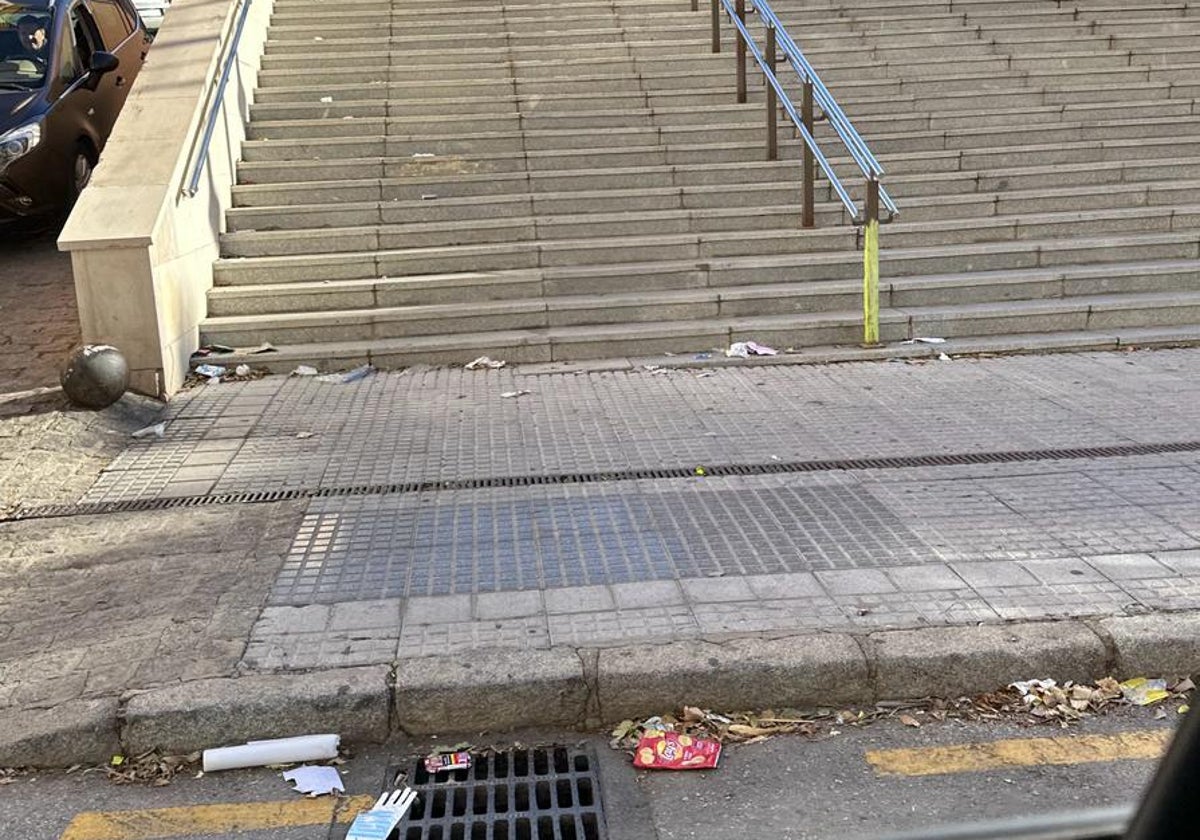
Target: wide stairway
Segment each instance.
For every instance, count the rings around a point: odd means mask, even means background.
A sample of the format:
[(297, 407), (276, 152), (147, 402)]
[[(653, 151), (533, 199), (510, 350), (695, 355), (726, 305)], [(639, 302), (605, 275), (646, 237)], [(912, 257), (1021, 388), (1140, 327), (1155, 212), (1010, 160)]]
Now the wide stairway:
[[(723, 52), (711, 54), (708, 4), (693, 12), (686, 0), (440, 0), (418, 5), (380, 0), (278, 0), (201, 340), (242, 348), (272, 342), (271, 366), (460, 363), (483, 354), (523, 363), (700, 352), (745, 339), (796, 350), (861, 342), (861, 235), (822, 179), (818, 183), (815, 229), (800, 228), (800, 144), (786, 119), (779, 120), (780, 161), (766, 161), (764, 87), (751, 61), (749, 103), (736, 105), (732, 29), (722, 18)], [(883, 180), (902, 212), (881, 230), (880, 331), (884, 343), (916, 336), (949, 337), (961, 351), (1165, 343), (1200, 339), (1200, 4), (1104, 0), (777, 0), (775, 9), (887, 171)], [(838, 172), (850, 173), (849, 158), (824, 123), (816, 132)]]

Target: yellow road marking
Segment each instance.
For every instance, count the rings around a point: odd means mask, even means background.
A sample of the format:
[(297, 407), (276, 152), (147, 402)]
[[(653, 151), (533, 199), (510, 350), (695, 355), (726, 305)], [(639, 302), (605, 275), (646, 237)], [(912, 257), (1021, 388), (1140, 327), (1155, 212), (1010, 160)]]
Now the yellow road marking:
[(1130, 759), (1156, 759), (1161, 756), (1171, 736), (1171, 731), (1161, 730), (1132, 732), (1114, 735), (1090, 735), (1006, 740), (923, 748), (868, 751), (865, 757), (880, 775), (920, 776), (990, 770), (1008, 767), (1047, 765), (1068, 765)]
[(76, 815), (59, 840), (156, 840), (186, 835), (213, 835), (223, 837), (236, 832), (327, 824), (333, 819), (341, 823), (350, 822), (359, 812), (368, 808), (375, 802), (375, 796), (356, 796), (341, 801), (341, 807), (337, 809), (338, 801), (330, 798), (281, 801), (215, 804), (154, 809), (81, 813)]

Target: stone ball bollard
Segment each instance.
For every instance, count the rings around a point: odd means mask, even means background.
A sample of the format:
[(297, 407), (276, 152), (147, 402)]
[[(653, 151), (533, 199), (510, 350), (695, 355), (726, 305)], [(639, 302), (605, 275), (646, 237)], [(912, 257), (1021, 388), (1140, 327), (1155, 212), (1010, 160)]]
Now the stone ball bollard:
[(70, 357), (60, 379), (63, 391), (73, 404), (88, 409), (102, 409), (115, 403), (126, 391), (129, 381), (129, 372), (126, 360), (118, 349), (109, 345), (88, 345), (75, 350)]

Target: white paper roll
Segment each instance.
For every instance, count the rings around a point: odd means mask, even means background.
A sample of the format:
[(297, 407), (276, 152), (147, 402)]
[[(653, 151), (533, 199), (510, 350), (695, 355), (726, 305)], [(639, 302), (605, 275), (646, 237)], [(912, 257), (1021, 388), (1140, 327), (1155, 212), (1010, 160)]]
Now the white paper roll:
[(244, 745), (204, 750), (203, 755), (203, 772), (301, 762), (337, 758), (340, 736), (333, 734), (321, 734), (269, 740), (251, 741)]

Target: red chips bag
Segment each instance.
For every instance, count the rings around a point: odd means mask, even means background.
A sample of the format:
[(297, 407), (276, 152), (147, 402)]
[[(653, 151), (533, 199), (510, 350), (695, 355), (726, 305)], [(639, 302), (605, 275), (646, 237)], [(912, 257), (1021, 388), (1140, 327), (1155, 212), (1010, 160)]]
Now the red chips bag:
[(644, 736), (639, 740), (634, 757), (634, 766), (647, 769), (683, 770), (691, 769), (715, 769), (720, 755), (721, 745), (718, 741), (695, 738), (673, 732), (659, 732)]

